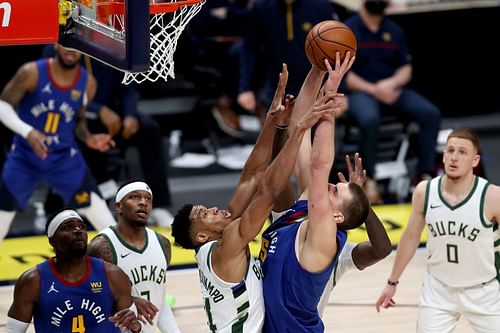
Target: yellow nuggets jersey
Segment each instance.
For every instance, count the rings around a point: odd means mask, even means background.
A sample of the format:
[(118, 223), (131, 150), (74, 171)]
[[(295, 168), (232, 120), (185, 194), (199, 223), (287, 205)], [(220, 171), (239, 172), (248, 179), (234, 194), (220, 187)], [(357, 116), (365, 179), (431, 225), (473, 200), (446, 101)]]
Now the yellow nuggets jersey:
[(238, 332), (247, 333), (251, 332), (260, 333), (262, 329), (264, 318), (264, 305), (262, 289), (262, 275), (259, 263), (252, 257), (250, 257), (247, 273), (245, 278), (240, 283), (233, 283), (227, 282), (218, 277), (213, 271), (211, 263), (211, 255), (212, 251), (216, 245), (218, 241), (212, 241), (203, 245), (197, 250), (196, 257), (199, 273), (201, 290), (208, 319), (209, 332), (226, 333)]

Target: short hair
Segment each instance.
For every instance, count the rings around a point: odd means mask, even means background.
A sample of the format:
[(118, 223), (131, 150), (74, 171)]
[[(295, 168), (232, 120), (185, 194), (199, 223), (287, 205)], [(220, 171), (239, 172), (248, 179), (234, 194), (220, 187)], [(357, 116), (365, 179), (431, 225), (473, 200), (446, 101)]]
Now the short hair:
[(478, 135), (473, 129), (469, 128), (457, 128), (452, 130), (452, 132), (448, 135), (447, 142), (448, 142), (450, 138), (459, 138), (471, 141), (471, 142), (476, 150), (476, 154), (480, 152), (480, 139)]
[(370, 204), (365, 192), (360, 186), (354, 183), (348, 183), (348, 188), (352, 196), (350, 200), (344, 204), (344, 212), (345, 220), (341, 225), (343, 230), (347, 230), (354, 229), (358, 227), (365, 222), (369, 212), (369, 208)]
[(147, 183), (144, 179), (136, 178), (138, 179), (134, 179), (127, 181), (117, 188), (115, 195), (124, 187), (132, 183), (137, 182), (143, 182), (147, 184)]
[(175, 243), (183, 248), (188, 249), (195, 249), (196, 245), (195, 247), (191, 238), (192, 225), (192, 221), (189, 217), (192, 210), (194, 206), (193, 204), (186, 204), (178, 210), (174, 218), (172, 225), (172, 234)]

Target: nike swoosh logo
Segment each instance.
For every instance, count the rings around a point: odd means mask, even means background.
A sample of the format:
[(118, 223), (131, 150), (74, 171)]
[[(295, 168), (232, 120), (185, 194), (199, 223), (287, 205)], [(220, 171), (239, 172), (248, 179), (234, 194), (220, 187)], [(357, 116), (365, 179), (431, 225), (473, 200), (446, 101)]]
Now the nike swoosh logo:
[(121, 258), (125, 258), (131, 254), (131, 252), (124, 254), (120, 254)]
[(431, 203), (430, 208), (432, 209), (442, 207), (442, 205), (432, 205)]

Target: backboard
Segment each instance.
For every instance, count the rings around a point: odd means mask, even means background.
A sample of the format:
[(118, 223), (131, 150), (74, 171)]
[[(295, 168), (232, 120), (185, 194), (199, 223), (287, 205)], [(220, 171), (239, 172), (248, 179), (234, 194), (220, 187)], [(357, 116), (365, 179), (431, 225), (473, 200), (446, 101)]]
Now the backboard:
[[(122, 71), (139, 72), (148, 70), (150, 62), (150, 29), (149, 0), (72, 0), (74, 8), (65, 28), (61, 27), (59, 41), (63, 46), (77, 49), (82, 52)], [(58, 1), (56, 0), (44, 0), (48, 1)]]

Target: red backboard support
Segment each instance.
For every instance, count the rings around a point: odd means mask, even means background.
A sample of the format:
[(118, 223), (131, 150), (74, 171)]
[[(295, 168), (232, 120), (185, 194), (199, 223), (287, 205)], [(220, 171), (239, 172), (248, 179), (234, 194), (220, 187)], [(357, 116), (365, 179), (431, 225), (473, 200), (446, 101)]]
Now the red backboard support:
[(59, 16), (58, 7), (58, 0), (0, 0), (0, 45), (38, 44), (55, 43), (58, 41), (59, 27), (58, 20)]

